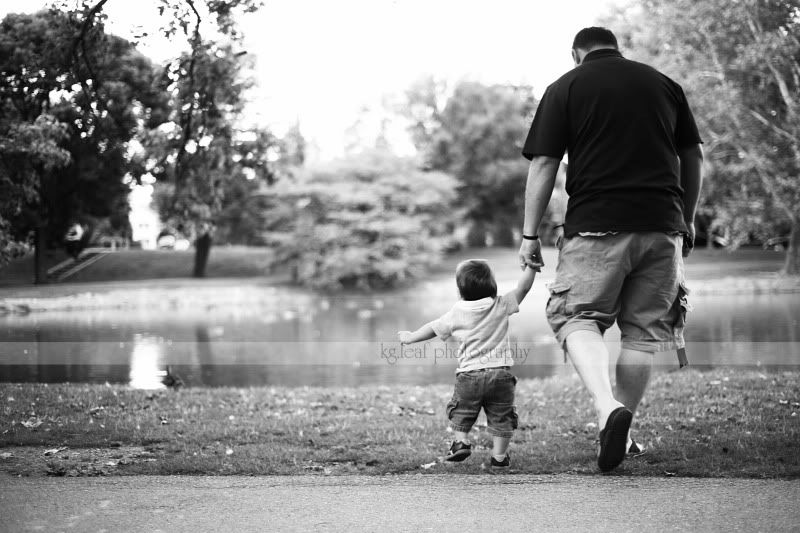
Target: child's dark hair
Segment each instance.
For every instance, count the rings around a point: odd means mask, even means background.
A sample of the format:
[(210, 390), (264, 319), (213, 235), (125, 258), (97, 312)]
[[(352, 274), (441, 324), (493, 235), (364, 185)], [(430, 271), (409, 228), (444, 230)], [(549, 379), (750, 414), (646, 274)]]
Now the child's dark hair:
[(497, 286), (491, 269), (486, 261), (473, 259), (462, 262), (458, 267), (456, 273), (456, 280), (458, 289), (463, 300), (468, 301), (473, 301), (488, 297), (494, 298), (497, 294)]

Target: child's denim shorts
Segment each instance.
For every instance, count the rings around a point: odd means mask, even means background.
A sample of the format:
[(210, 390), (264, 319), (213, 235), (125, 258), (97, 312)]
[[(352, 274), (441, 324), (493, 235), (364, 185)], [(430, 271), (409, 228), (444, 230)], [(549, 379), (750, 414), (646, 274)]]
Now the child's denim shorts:
[(486, 414), (489, 434), (500, 437), (511, 437), (518, 424), (518, 418), (514, 403), (515, 387), (517, 379), (505, 366), (457, 373), (453, 397), (447, 406), (447, 414), (454, 431), (466, 432), (470, 431), (482, 407)]

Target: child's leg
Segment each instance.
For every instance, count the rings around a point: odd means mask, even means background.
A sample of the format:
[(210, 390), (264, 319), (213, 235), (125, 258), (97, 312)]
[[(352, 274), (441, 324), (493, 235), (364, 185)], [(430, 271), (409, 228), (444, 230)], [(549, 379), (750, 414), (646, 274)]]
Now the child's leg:
[(492, 454), (496, 460), (501, 461), (504, 459), (510, 442), (510, 437), (493, 436), (493, 450)]
[(495, 460), (504, 461), (511, 438), (518, 424), (518, 420), (514, 404), (516, 378), (506, 369), (498, 369), (493, 371), (491, 383), (483, 403), (483, 407), (486, 413), (489, 431), (493, 437), (493, 455)]
[(465, 443), (465, 444), (469, 444), (468, 432), (458, 431), (454, 431), (455, 439), (457, 441), (459, 441)]

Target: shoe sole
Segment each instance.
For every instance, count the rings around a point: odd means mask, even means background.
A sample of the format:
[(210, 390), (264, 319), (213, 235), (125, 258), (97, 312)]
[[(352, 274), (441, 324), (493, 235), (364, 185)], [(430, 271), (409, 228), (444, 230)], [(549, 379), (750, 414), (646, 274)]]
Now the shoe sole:
[(460, 462), (464, 460), (471, 455), (471, 450), (459, 450), (453, 454), (445, 457), (445, 461), (450, 462)]
[(602, 472), (609, 472), (618, 466), (625, 459), (627, 448), (627, 436), (632, 420), (632, 412), (623, 407), (619, 407), (611, 413), (601, 436), (601, 449), (598, 459), (598, 466)]
[(647, 449), (643, 449), (637, 452), (626, 452), (626, 458), (634, 458), (639, 457), (646, 454), (647, 453)]

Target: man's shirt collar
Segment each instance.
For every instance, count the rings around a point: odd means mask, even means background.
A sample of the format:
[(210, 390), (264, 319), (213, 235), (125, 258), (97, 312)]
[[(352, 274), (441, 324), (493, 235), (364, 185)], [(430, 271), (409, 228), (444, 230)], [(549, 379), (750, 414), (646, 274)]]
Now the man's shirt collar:
[(616, 49), (612, 49), (600, 49), (589, 52), (584, 58), (582, 63), (593, 60), (598, 59), (610, 57), (617, 57), (621, 58), (622, 54)]

